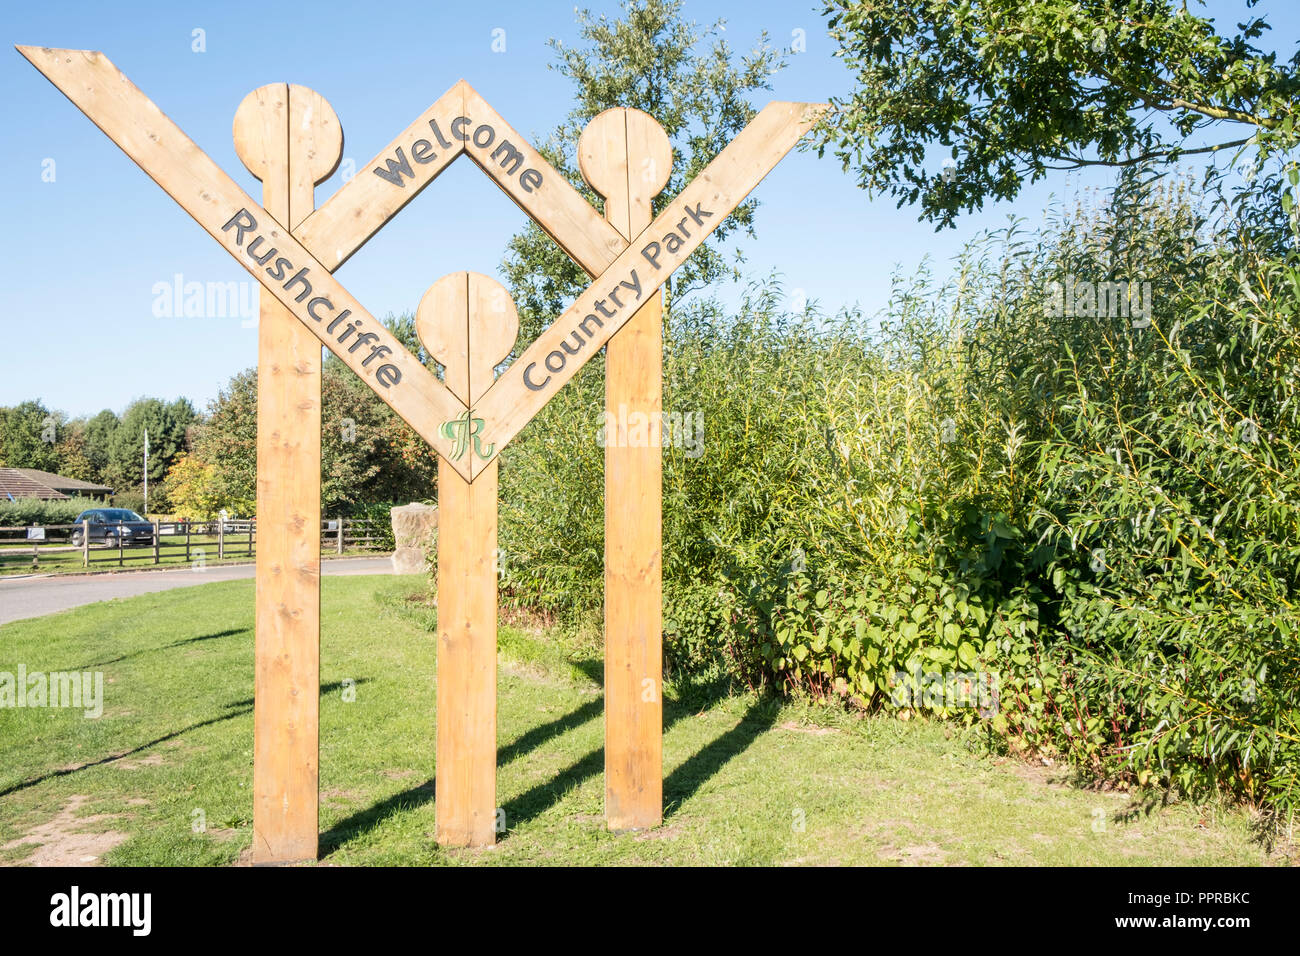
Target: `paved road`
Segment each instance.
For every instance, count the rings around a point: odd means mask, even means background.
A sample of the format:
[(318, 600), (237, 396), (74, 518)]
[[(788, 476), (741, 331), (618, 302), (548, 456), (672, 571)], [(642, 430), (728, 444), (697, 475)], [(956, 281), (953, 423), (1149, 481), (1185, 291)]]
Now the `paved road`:
[[(39, 616), (91, 603), (219, 581), (253, 578), (255, 566), (250, 563), (206, 568), (199, 573), (190, 569), (141, 571), (86, 575), (54, 575), (18, 578), (0, 578), (0, 624), (20, 619)], [(389, 557), (324, 559), (321, 567), (324, 575), (348, 575), (393, 573)]]

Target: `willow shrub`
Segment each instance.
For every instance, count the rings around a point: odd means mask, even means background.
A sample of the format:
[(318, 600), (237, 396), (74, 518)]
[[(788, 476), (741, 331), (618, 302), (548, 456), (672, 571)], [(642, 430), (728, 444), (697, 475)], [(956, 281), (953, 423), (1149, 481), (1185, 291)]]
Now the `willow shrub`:
[[(1073, 209), (1034, 235), (1011, 229), (969, 249), (945, 283), (925, 271), (896, 287), (883, 319), (786, 311), (778, 284), (759, 283), (734, 315), (707, 303), (674, 310), (665, 338), (665, 410), (703, 419), (703, 448), (669, 440), (664, 451), (665, 648), (670, 675), (680, 680), (722, 677), (751, 686), (837, 697), (869, 709), (905, 706), (976, 725), (1001, 745), (1062, 756), (1090, 769), (1197, 791), (1214, 787), (1280, 807), (1295, 805), (1300, 744), (1296, 575), (1300, 573), (1300, 491), (1296, 485), (1299, 272), (1294, 249), (1258, 221), (1204, 220), (1204, 203), (1181, 187), (1153, 190), (1130, 176), (1107, 201)], [(600, 621), (603, 558), (603, 374), (593, 361), (502, 456), (503, 601), (574, 621)], [(1050, 285), (1118, 280), (1150, 283), (1151, 314), (1140, 317), (1061, 310)], [(995, 676), (996, 702), (917, 696), (926, 674)]]
[[(780, 286), (769, 281), (753, 288), (736, 315), (723, 316), (712, 303), (675, 311), (668, 328), (665, 359), (664, 514), (665, 638), (669, 672), (680, 679), (728, 677), (748, 684), (833, 693), (872, 707), (888, 697), (895, 673), (969, 668), (1025, 645), (1036, 626), (1036, 606), (1024, 577), (1003, 565), (1016, 455), (1024, 456), (1014, 427), (986, 403), (973, 407), (964, 397), (962, 327), (970, 317), (935, 303), (942, 297), (899, 285), (896, 316), (882, 334), (858, 313), (783, 312)], [(501, 538), (504, 602), (578, 619), (599, 619), (603, 568), (603, 381), (589, 369), (568, 385), (507, 451), (502, 464)]]
[[(1133, 189), (1085, 229), (1072, 222), (1034, 255), (1039, 277), (1130, 275), (1152, 282), (1151, 324), (1115, 316), (1055, 317), (1029, 307), (1033, 289), (1022, 288), (1024, 323), (985, 326), (991, 353), (1002, 357), (990, 379), (1037, 423), (1033, 535), (1051, 559), (1044, 570), (1052, 639), (995, 724), (997, 729), (1039, 747), (1055, 746), (1082, 764), (1122, 768), (1193, 791), (1219, 786), (1256, 801), (1295, 806), (1300, 739), (1296, 580), (1300, 567), (1300, 494), (1296, 476), (1299, 262), (1294, 252), (1263, 246), (1230, 217), (1210, 229), (1187, 198)], [(1019, 697), (1036, 688), (1039, 696), (1029, 703)]]

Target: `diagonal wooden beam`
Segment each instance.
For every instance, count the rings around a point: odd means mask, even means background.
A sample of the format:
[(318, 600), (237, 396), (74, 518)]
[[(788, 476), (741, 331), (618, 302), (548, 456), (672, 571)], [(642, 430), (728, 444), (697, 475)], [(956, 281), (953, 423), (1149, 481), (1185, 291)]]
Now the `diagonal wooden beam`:
[(627, 247), (627, 242), (546, 159), (465, 81), (459, 80), (293, 232), (333, 272), (461, 155), (467, 155), (590, 276), (597, 276)]
[(493, 455), (473, 463), (477, 474), (599, 349), (634, 316), (647, 297), (652, 295), (817, 121), (825, 107), (818, 104), (774, 102), (767, 105), (659, 215), (575, 302), (533, 342), (475, 405), (474, 414), (484, 420), (483, 439), (494, 446)]
[[(451, 123), (464, 112), (465, 83), (461, 79), (439, 98), (375, 157), (294, 230), (294, 235), (332, 271), (336, 270), (392, 218), (464, 152), (464, 143), (450, 134)], [(378, 174), (376, 169), (395, 177), (403, 184), (398, 185)]]
[[(444, 457), (448, 457), (453, 442), (438, 431), (442, 423), (462, 415), (466, 407), (385, 329), (282, 224), (251, 198), (105, 56), (99, 52), (19, 46), (17, 50), (31, 62), (300, 321)], [(344, 314), (357, 330), (350, 341), (337, 341), (347, 326), (330, 330), (331, 321)], [(255, 249), (259, 257), (274, 246), (277, 252), (264, 267), (252, 258), (249, 247), (259, 235), (263, 242)], [(473, 476), (468, 459), (452, 463), (467, 479)], [(374, 336), (367, 348), (356, 348), (361, 330)], [(271, 271), (281, 262), (289, 263), (275, 279)], [(304, 281), (290, 286), (289, 280), (300, 273)]]
[[(476, 118), (481, 116), (496, 132), (493, 142), (481, 147), (479, 137), (472, 137), (466, 146), (466, 152), (498, 185), (528, 215), (592, 278), (603, 272), (627, 246), (627, 240), (557, 171), (474, 90), (465, 83), (465, 113)], [(509, 172), (515, 165), (501, 148), (504, 141), (518, 148), (523, 157), (516, 174)], [(542, 181), (530, 191), (519, 174), (528, 169), (536, 169)]]

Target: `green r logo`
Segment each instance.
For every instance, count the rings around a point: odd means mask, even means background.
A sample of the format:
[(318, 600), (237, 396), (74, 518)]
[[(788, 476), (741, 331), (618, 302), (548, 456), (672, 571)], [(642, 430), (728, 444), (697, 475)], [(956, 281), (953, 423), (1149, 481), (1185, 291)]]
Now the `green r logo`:
[(475, 454), (485, 461), (494, 453), (495, 444), (489, 445), (486, 450), (482, 449), (480, 434), (485, 426), (485, 419), (472, 417), (472, 410), (467, 410), (460, 417), (443, 423), (440, 428), (440, 434), (445, 438), (454, 442), (452, 460), (459, 460), (465, 453), (472, 437)]

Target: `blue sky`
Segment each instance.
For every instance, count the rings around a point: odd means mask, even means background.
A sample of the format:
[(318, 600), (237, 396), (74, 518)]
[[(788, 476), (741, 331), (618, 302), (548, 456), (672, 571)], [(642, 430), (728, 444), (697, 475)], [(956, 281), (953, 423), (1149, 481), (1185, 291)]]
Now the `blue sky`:
[[(7, 329), (0, 385), (0, 406), (35, 397), (74, 416), (123, 406), (140, 395), (189, 398), (202, 408), (233, 374), (256, 363), (256, 328), (239, 317), (158, 317), (155, 305), (159, 283), (247, 281), (238, 265), (19, 54), (1, 49), (0, 174), (9, 226), (0, 236), (0, 321)], [(333, 105), (345, 130), (344, 158), (360, 169), (458, 78), (466, 78), (519, 131), (539, 143), (570, 109), (570, 86), (552, 69), (547, 39), (577, 40), (572, 2), (379, 3), (123, 3), (7, 4), (0, 15), (5, 43), (101, 50), (251, 195), (261, 197), (260, 187), (235, 156), (230, 133), (233, 113), (247, 91), (282, 80), (315, 88)], [(1049, 199), (1107, 179), (1103, 175), (1069, 181), (1061, 174), (938, 235), (911, 210), (860, 191), (834, 160), (795, 152), (759, 186), (758, 239), (745, 245), (751, 275), (780, 271), (789, 293), (798, 290), (832, 310), (854, 303), (873, 313), (885, 303), (893, 270), (912, 271), (929, 255), (941, 271), (963, 243), (1015, 213), (1037, 223)], [(338, 271), (338, 279), (375, 315), (413, 310), (429, 284), (448, 272), (466, 269), (497, 275), (507, 239), (524, 225), (524, 216), (472, 163), (456, 163)], [(732, 47), (747, 51), (764, 29), (776, 46), (789, 46), (793, 30), (805, 30), (807, 47), (776, 77), (771, 99), (818, 101), (849, 90), (849, 74), (836, 58), (817, 6), (799, 3), (686, 0), (686, 14), (702, 24), (723, 17)], [(1300, 30), (1300, 13), (1294, 4), (1273, 0), (1259, 5), (1274, 27), (1271, 43), (1290, 54)], [(1239, 19), (1245, 3), (1214, 2), (1207, 9)], [(319, 204), (342, 183), (342, 170), (316, 190)], [(491, 50), (495, 29), (505, 30), (505, 53)], [(205, 52), (192, 51), (194, 30), (204, 30)], [(618, 3), (597, 2), (583, 5), (613, 15)]]

